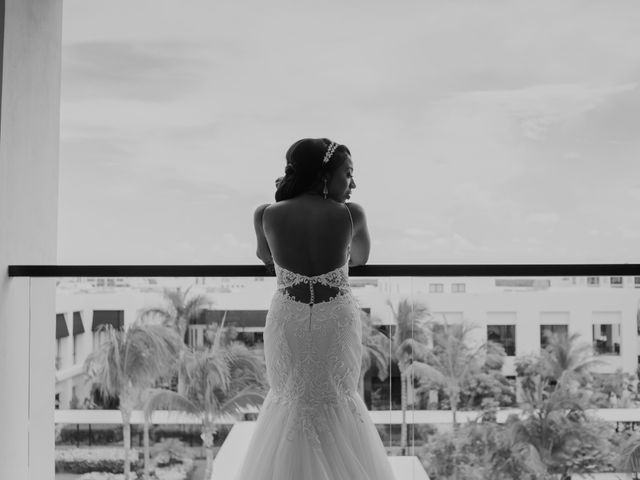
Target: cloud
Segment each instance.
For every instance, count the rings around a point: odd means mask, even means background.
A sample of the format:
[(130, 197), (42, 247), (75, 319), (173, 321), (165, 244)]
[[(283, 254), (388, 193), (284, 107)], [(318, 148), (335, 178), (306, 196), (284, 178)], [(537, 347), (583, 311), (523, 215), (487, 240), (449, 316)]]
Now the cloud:
[[(640, 43), (635, 3), (541, 2), (501, 4), (435, 1), (392, 4), (379, 1), (314, 5), (278, 1), (268, 3), (195, 0), (186, 5), (166, 0), (113, 1), (105, 2), (68, 2), (65, 7), (60, 203), (61, 259), (118, 260), (173, 262), (255, 262), (251, 216), (256, 204), (273, 200), (273, 178), (282, 174), (285, 150), (296, 138), (325, 135), (347, 144), (353, 152), (358, 186), (353, 199), (366, 207), (374, 244), (371, 261), (403, 262), (498, 261), (601, 256), (600, 238), (584, 243), (588, 228), (607, 233), (622, 225), (632, 233), (637, 225), (634, 205), (640, 195), (631, 187), (640, 174), (637, 126), (640, 116), (640, 52), (628, 46)], [(637, 255), (636, 242), (613, 237), (608, 247), (627, 262)]]
[(209, 65), (200, 54), (200, 46), (193, 42), (153, 42), (147, 41), (129, 42), (128, 41), (80, 41), (64, 45), (62, 58), (63, 94), (66, 101), (93, 100), (101, 98), (127, 100), (138, 102), (166, 102), (188, 94), (201, 83), (198, 77)]
[(531, 223), (539, 225), (552, 225), (557, 224), (560, 220), (560, 215), (555, 212), (534, 212), (536, 213), (531, 213), (526, 216), (525, 219), (526, 223)]
[(542, 140), (550, 129), (556, 126), (577, 121), (585, 117), (585, 115), (603, 105), (613, 97), (620, 94), (637, 90), (638, 83), (627, 83), (618, 85), (609, 85), (596, 87), (582, 84), (546, 84), (517, 89), (498, 91), (483, 91), (467, 92), (455, 95), (448, 101), (466, 106), (468, 110), (496, 111), (519, 123), (523, 135), (532, 140), (538, 141)]

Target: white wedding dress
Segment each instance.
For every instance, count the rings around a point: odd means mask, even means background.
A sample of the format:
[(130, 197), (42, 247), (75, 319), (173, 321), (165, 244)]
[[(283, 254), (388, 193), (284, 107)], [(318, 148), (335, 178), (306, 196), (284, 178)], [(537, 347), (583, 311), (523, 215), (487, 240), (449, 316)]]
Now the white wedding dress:
[(381, 439), (357, 390), (361, 366), (362, 334), (359, 307), (348, 283), (348, 263), (322, 275), (310, 277), (298, 274), (275, 265), (278, 288), (272, 300), (266, 320), (264, 343), (269, 391), (261, 408), (247, 454), (236, 480), (395, 480)]

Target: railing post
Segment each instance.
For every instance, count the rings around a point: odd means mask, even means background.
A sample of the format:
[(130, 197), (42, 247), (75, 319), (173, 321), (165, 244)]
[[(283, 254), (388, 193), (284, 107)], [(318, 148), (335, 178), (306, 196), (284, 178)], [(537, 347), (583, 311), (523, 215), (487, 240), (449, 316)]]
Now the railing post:
[(29, 463), (30, 479), (40, 479), (49, 478), (54, 470), (55, 429), (54, 414), (55, 379), (55, 342), (51, 339), (55, 339), (55, 279), (30, 279), (29, 308), (29, 420)]
[[(0, 479), (53, 479), (54, 423), (53, 419), (54, 361), (53, 349), (55, 308), (52, 280), (34, 283), (35, 290), (29, 288), (29, 279), (9, 279), (6, 275), (8, 264), (25, 262), (38, 264), (55, 262), (57, 235), (58, 163), (59, 149), (62, 0), (1, 0), (0, 5), (0, 133), (0, 331), (0, 380), (3, 390), (0, 396)], [(34, 318), (42, 321), (43, 331), (29, 330), (29, 305)]]

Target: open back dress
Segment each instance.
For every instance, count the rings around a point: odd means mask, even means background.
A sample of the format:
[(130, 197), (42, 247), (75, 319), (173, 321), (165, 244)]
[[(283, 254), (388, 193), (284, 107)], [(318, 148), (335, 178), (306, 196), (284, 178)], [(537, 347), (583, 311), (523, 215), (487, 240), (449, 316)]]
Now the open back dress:
[(348, 261), (343, 265), (320, 275), (306, 276), (286, 269), (276, 264), (277, 289), (272, 299), (266, 319), (264, 342), (269, 390), (258, 416), (253, 436), (239, 474), (234, 480), (394, 480), (385, 449), (364, 402), (357, 391), (362, 359), (362, 340), (361, 311), (349, 285)]

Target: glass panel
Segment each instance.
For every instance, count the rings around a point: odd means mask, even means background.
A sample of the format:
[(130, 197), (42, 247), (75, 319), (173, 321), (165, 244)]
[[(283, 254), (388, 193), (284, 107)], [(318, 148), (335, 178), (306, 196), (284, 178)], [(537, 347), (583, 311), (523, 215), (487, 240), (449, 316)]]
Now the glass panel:
[[(359, 303), (362, 331), (360, 375), (355, 385), (390, 457), (414, 456), (433, 478), (438, 473), (423, 461), (442, 445), (450, 445), (454, 404), (457, 428), (471, 435), (470, 422), (483, 417), (483, 425), (502, 425), (511, 409), (520, 407), (526, 374), (522, 367), (527, 358), (539, 358), (540, 346), (546, 347), (544, 333), (578, 334), (580, 344), (592, 344), (602, 363), (594, 367), (593, 402), (598, 409), (615, 405), (637, 405), (635, 383), (615, 372), (620, 369), (626, 376), (635, 374), (640, 353), (636, 324), (640, 293), (631, 279), (623, 280), (621, 289), (593, 288), (586, 277), (562, 278), (531, 278), (526, 282), (503, 278), (352, 277), (350, 286)], [(86, 375), (85, 363), (112, 340), (114, 331), (124, 335), (137, 325), (177, 332), (175, 336), (191, 353), (232, 346), (256, 360), (261, 369), (252, 372), (248, 364), (228, 372), (235, 381), (242, 379), (265, 395), (268, 385), (264, 365), (266, 316), (276, 287), (274, 278), (119, 278), (117, 288), (99, 278), (59, 279), (54, 312), (49, 312), (50, 358), (57, 362), (48, 369), (55, 378), (55, 389), (50, 392), (50, 410), (54, 416), (58, 469), (71, 468), (61, 460), (66, 455), (89, 455), (85, 451), (118, 453), (124, 449), (121, 411), (123, 397), (108, 394), (97, 379), (95, 363), (93, 379)], [(167, 439), (180, 440), (179, 455), (192, 456), (200, 469), (205, 461), (200, 421), (174, 408), (158, 407), (149, 429), (152, 458), (161, 450), (172, 451)], [(262, 408), (262, 399), (243, 407), (238, 415), (219, 417), (214, 438), (214, 458), (233, 428), (253, 424)], [(139, 402), (131, 414), (130, 440), (138, 459), (133, 468), (141, 468), (144, 448), (144, 417)], [(184, 394), (189, 387), (189, 377), (174, 373), (148, 381), (146, 386)], [(72, 320), (67, 337), (55, 338), (60, 316)], [(502, 346), (503, 351), (487, 350), (487, 339)], [(102, 366), (117, 368), (112, 357)], [(430, 293), (433, 284), (442, 285), (442, 290)], [(464, 291), (453, 285), (465, 285)]]
[(516, 325), (487, 325), (487, 340), (498, 344), (502, 346), (507, 356), (514, 356), (516, 348), (515, 341), (515, 335)]
[(541, 349), (545, 349), (547, 347), (550, 337), (554, 335), (559, 336), (563, 335), (564, 336), (568, 336), (568, 325), (540, 325), (540, 343)]

